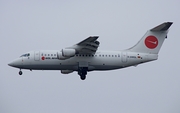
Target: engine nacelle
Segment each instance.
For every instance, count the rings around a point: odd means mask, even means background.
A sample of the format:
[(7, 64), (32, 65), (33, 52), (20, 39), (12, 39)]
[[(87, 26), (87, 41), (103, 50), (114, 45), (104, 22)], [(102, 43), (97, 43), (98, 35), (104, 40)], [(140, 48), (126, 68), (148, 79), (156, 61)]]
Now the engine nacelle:
[(61, 73), (64, 74), (68, 74), (73, 72), (73, 70), (61, 70)]
[(74, 49), (62, 49), (62, 55), (65, 57), (72, 57), (76, 54), (76, 50)]
[(74, 56), (76, 54), (76, 50), (74, 49), (62, 49), (62, 51), (57, 53), (57, 55), (58, 59), (63, 60), (67, 59)]

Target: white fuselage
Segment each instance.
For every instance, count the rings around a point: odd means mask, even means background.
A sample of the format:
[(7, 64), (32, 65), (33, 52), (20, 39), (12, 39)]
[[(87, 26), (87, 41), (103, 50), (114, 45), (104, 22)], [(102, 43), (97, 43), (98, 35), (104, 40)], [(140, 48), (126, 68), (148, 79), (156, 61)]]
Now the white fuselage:
[(158, 56), (157, 54), (153, 54), (141, 53), (125, 51), (97, 51), (96, 54), (92, 55), (84, 54), (78, 54), (70, 58), (63, 60), (59, 60), (57, 57), (57, 52), (60, 52), (57, 50), (42, 50), (40, 51), (34, 51), (28, 52), (29, 54), (29, 56), (22, 56), (17, 59), (11, 63), (12, 66), (15, 65), (17, 66), (13, 66), (21, 69), (40, 70), (70, 70), (77, 71), (79, 66), (83, 65), (85, 65), (81, 67), (87, 66), (88, 67), (88, 71), (99, 70), (109, 70), (118, 69), (130, 66), (135, 66), (142, 63), (154, 60), (157, 60)]
[(81, 80), (85, 80), (88, 71), (101, 70), (111, 70), (123, 68), (131, 66), (136, 66), (139, 64), (155, 60), (157, 60), (159, 51), (164, 41), (167, 37), (168, 30), (169, 28), (172, 24), (172, 22), (165, 22), (147, 31), (143, 37), (139, 40), (137, 44), (130, 48), (126, 50), (120, 51), (98, 51), (98, 49), (100, 42), (96, 39), (98, 39), (98, 36), (91, 36), (72, 46), (59, 50), (48, 50), (32, 51), (22, 55), (21, 57), (12, 62), (7, 65), (14, 67), (15, 67), (20, 69), (19, 74), (19, 75), (23, 75), (21, 69), (39, 70), (61, 70), (61, 73), (66, 74), (70, 73), (74, 71), (77, 71), (80, 76)]

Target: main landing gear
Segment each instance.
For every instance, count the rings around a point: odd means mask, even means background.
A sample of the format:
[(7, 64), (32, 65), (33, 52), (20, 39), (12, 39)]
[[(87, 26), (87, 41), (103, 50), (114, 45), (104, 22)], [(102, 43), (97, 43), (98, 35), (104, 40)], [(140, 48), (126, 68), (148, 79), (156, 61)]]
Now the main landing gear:
[(20, 68), (19, 75), (22, 75), (23, 74), (21, 70)]
[(80, 75), (81, 80), (85, 80), (86, 78), (88, 68), (86, 67), (79, 67), (78, 71), (78, 75)]

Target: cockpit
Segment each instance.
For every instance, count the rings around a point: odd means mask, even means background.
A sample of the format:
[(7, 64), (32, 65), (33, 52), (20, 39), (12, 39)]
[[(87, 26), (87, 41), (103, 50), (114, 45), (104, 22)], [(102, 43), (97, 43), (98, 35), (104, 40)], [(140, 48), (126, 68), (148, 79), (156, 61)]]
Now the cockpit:
[(30, 53), (27, 53), (20, 56), (21, 57), (29, 57), (30, 55)]

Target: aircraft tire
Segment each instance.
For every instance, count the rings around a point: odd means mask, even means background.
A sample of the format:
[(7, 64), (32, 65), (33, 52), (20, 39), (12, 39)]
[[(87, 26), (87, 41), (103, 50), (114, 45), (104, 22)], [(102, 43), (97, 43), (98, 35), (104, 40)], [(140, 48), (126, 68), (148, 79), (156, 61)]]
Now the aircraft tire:
[(22, 71), (19, 71), (19, 75), (22, 75), (23, 74)]
[(85, 80), (86, 79), (86, 75), (82, 75), (81, 77), (80, 75), (81, 80)]

